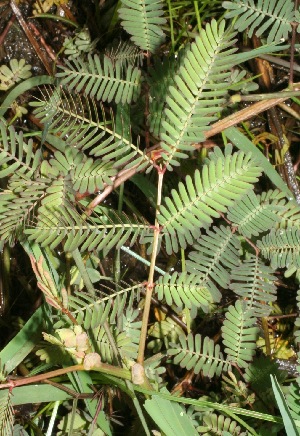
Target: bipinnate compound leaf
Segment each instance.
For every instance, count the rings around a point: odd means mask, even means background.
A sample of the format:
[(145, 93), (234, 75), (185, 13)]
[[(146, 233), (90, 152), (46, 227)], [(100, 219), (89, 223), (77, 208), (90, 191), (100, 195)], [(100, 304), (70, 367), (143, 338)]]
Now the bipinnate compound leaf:
[(192, 244), (200, 235), (200, 231), (201, 227), (208, 227), (212, 222), (214, 218), (218, 218), (220, 214), (226, 212), (229, 206), (251, 189), (261, 173), (261, 169), (251, 157), (251, 153), (246, 155), (242, 152), (238, 152), (232, 154), (220, 155), (217, 160), (211, 160), (208, 164), (204, 165), (201, 172), (196, 169), (193, 178), (188, 175), (184, 183), (180, 181), (177, 190), (173, 189), (170, 197), (165, 197), (158, 216), (159, 223), (162, 227), (162, 235), (165, 240), (167, 253), (177, 252), (181, 248), (186, 248), (188, 244)]

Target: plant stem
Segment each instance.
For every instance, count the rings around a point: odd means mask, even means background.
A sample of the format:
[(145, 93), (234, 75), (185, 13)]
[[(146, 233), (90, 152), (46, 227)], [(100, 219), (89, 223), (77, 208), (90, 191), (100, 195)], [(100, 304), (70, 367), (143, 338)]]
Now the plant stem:
[(198, 32), (200, 32), (201, 28), (201, 19), (199, 11), (198, 2), (199, 1), (194, 1), (194, 6), (196, 18), (197, 20)]
[[(119, 284), (121, 276), (121, 262), (120, 249), (119, 247), (116, 251), (114, 259), (114, 280), (116, 284), (116, 292), (119, 288)], [(124, 183), (120, 185), (119, 193), (118, 206), (118, 212), (121, 213), (122, 211), (123, 206), (124, 188)]]
[(5, 312), (8, 307), (10, 291), (10, 270), (11, 266), (10, 255), (10, 248), (7, 242), (4, 246), (3, 251), (0, 255), (0, 270), (1, 274), (0, 283), (0, 316), (3, 316)]
[(71, 260), (72, 256), (70, 252), (65, 253), (66, 270), (65, 283), (67, 295), (70, 296), (71, 294), (71, 271), (70, 273), (71, 265)]
[(137, 362), (143, 365), (144, 359), (144, 354), (147, 334), (149, 315), (150, 314), (151, 302), (154, 284), (154, 275), (158, 246), (158, 240), (160, 231), (159, 224), (157, 218), (160, 213), (161, 197), (164, 172), (161, 169), (158, 173), (158, 190), (157, 197), (156, 214), (154, 232), (152, 252), (151, 260), (147, 285), (143, 316), (142, 323)]
[[(150, 266), (151, 263), (146, 259), (136, 253), (127, 247), (125, 246), (121, 246), (121, 250), (125, 252), (143, 263), (144, 264), (148, 266)], [(167, 273), (160, 268), (156, 266), (154, 267), (155, 271), (156, 271), (162, 275), (164, 275)]]
[(95, 290), (93, 285), (87, 272), (81, 255), (78, 248), (72, 252), (72, 255), (80, 274), (86, 288), (91, 295), (95, 296)]
[(171, 39), (172, 51), (174, 54), (175, 48), (174, 29), (173, 20), (172, 9), (171, 4), (171, 0), (168, 0), (169, 17), (170, 27), (170, 33)]
[[(63, 368), (46, 373), (14, 380), (10, 379), (7, 383), (0, 384), (0, 389), (12, 389), (21, 386), (39, 382), (63, 375), (72, 372), (81, 371), (85, 371), (84, 364), (79, 364), (64, 368)], [(131, 380), (131, 373), (129, 370), (104, 363), (101, 363), (100, 366), (94, 367), (91, 369), (94, 371), (100, 372), (104, 374), (112, 375), (119, 378), (126, 380)]]
[(288, 90), (278, 93), (256, 94), (248, 95), (244, 95), (236, 94), (230, 97), (230, 102), (233, 103), (244, 101), (256, 101), (271, 100), (277, 98), (278, 98), (278, 96), (288, 99), (292, 97), (296, 97), (300, 95), (300, 91), (298, 90), (292, 91)]
[(262, 320), (262, 326), (264, 334), (265, 344), (266, 350), (266, 354), (267, 356), (271, 356), (271, 349), (270, 338), (269, 333), (268, 322), (266, 317), (263, 317)]
[(60, 402), (61, 401), (55, 401), (53, 410), (51, 416), (51, 417), (46, 434), (46, 436), (51, 436), (52, 434), (53, 429), (55, 422), (55, 420), (57, 416), (58, 409)]

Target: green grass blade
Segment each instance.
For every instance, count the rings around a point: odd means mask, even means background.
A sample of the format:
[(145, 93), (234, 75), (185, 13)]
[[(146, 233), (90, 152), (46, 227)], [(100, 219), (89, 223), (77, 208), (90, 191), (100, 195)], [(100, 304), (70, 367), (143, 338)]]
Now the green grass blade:
[(13, 101), (17, 99), (20, 95), (32, 88), (38, 86), (48, 84), (53, 84), (54, 78), (50, 76), (43, 75), (41, 76), (31, 77), (27, 80), (23, 81), (12, 89), (4, 100), (1, 104), (0, 109), (0, 116), (3, 116), (9, 108)]
[(0, 353), (0, 363), (5, 364), (4, 368), (7, 373), (9, 373), (15, 369), (26, 357), (32, 350), (39, 341), (41, 339), (43, 327), (43, 322), (45, 318), (44, 309), (42, 305), (31, 317), (26, 323), (19, 333), (10, 341)]
[(277, 380), (276, 376), (270, 375), (272, 384), (272, 386), (277, 403), (282, 416), (285, 428), (287, 435), (292, 436), (299, 436), (300, 432), (298, 431), (294, 421), (292, 417), (286, 401), (279, 384)]
[(166, 399), (161, 398), (155, 394), (150, 400), (146, 400), (144, 406), (146, 410), (155, 422), (163, 432), (167, 436), (188, 436), (199, 435), (192, 423), (190, 419), (180, 405), (172, 402)]

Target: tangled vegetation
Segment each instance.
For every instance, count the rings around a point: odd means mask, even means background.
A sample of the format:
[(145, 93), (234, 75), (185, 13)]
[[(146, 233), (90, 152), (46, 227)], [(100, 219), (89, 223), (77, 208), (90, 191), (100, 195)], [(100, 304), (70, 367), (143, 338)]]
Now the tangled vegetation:
[(0, 229), (1, 267), (0, 297), (1, 333), (0, 435), (77, 435), (158, 434), (170, 436), (213, 435), (298, 435), (300, 426), (299, 355), (300, 193), (298, 185), (300, 108), (297, 59), (299, 49), (300, 11), (292, 0), (177, 1), (173, 0), (39, 1), (11, 1), (2, 2), (1, 42), (9, 41), (10, 31), (21, 32), (35, 55), (30, 58), (7, 54), (0, 66)]

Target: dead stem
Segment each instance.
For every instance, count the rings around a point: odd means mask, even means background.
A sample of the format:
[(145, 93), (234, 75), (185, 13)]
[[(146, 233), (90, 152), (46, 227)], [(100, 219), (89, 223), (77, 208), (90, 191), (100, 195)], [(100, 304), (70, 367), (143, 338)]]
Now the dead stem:
[(11, 0), (10, 4), (13, 11), (20, 25), (37, 54), (44, 66), (49, 75), (52, 76), (53, 72), (51, 67), (48, 61), (41, 50), (39, 45), (25, 21), (22, 15), (20, 10), (14, 0)]

